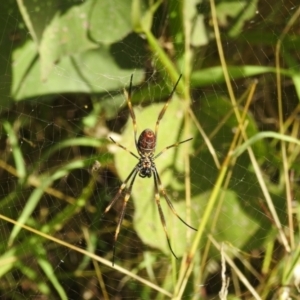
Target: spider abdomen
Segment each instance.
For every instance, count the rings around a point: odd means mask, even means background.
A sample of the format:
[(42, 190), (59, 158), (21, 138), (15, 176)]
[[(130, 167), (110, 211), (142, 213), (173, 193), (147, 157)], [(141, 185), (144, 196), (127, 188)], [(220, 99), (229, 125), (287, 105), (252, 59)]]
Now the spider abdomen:
[(155, 151), (156, 143), (156, 137), (154, 132), (150, 129), (146, 129), (140, 134), (137, 145), (140, 152), (145, 154), (152, 153)]

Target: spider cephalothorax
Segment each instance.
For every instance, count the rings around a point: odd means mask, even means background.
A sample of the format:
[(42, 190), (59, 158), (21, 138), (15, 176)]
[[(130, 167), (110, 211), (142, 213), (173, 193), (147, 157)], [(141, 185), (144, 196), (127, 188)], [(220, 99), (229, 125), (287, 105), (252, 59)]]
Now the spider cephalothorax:
[(139, 176), (143, 178), (148, 177), (150, 178), (152, 175), (152, 168), (156, 166), (152, 160), (151, 154), (154, 155), (152, 153), (150, 154), (145, 156), (142, 156), (138, 165), (139, 171)]
[(128, 93), (126, 93), (129, 110), (132, 119), (134, 131), (134, 137), (136, 148), (138, 155), (134, 153), (115, 141), (110, 137), (111, 140), (117, 145), (128, 152), (139, 160), (139, 161), (125, 180), (121, 185), (117, 193), (105, 210), (106, 214), (119, 198), (125, 189), (128, 182), (130, 179), (130, 183), (127, 191), (124, 197), (122, 209), (120, 215), (114, 237), (113, 250), (113, 259), (112, 263), (114, 266), (115, 250), (115, 244), (117, 240), (121, 225), (124, 218), (126, 206), (131, 194), (131, 192), (137, 173), (142, 178), (154, 176), (155, 200), (159, 211), (159, 215), (161, 220), (169, 247), (175, 258), (177, 258), (171, 246), (170, 240), (168, 235), (164, 215), (160, 203), (160, 193), (163, 195), (169, 207), (176, 217), (182, 221), (185, 225), (194, 230), (197, 230), (188, 224), (178, 215), (165, 191), (162, 186), (161, 180), (155, 165), (154, 160), (167, 150), (177, 146), (192, 139), (192, 138), (182, 141), (176, 143), (166, 147), (156, 155), (154, 155), (156, 146), (157, 135), (160, 121), (162, 119), (175, 90), (181, 78), (181, 74), (177, 81), (158, 117), (155, 128), (155, 132), (150, 129), (144, 129), (137, 140), (137, 128), (135, 115), (132, 107), (131, 98), (132, 84), (133, 74), (131, 77), (129, 89)]

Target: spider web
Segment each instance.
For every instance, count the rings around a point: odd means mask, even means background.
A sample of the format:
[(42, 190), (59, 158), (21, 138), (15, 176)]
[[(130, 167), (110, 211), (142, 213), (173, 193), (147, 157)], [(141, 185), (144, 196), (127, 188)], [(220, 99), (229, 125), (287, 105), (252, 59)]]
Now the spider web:
[[(137, 175), (116, 245), (115, 267), (111, 268), (113, 239), (122, 204), (123, 196), (106, 215), (102, 213), (137, 162), (135, 158), (109, 141), (109, 135), (136, 154), (132, 124), (123, 92), (133, 74), (133, 105), (137, 120), (138, 134), (145, 128), (154, 129), (156, 120), (173, 86), (174, 79), (167, 63), (161, 60), (159, 52), (153, 50), (145, 33), (133, 33), (134, 7), (117, 1), (55, 2), (40, 5), (30, 0), (18, 6), (8, 1), (1, 11), (1, 112), (1, 228), (0, 289), (1, 299), (161, 299), (171, 297), (177, 284), (187, 255), (194, 244), (196, 233), (185, 226), (170, 210), (161, 194), (161, 201), (172, 246), (179, 260), (172, 257), (155, 203), (153, 178), (142, 179)], [(197, 229), (209, 205), (220, 171), (238, 127), (224, 78), (211, 22), (209, 2), (193, 1), (186, 9), (191, 30), (190, 43), (193, 54), (190, 101), (183, 95), (184, 87), (179, 87), (173, 97), (159, 127), (156, 153), (176, 142), (193, 136), (193, 141), (167, 151), (155, 161), (163, 186), (180, 217)], [(268, 246), (273, 245), (273, 259), (282, 257), (285, 248), (265, 198), (253, 162), (246, 151), (228, 164), (228, 183), (221, 186), (194, 258), (195, 266), (181, 299), (217, 299), (222, 283), (220, 250), (216, 245), (226, 244), (231, 257), (239, 261), (253, 286), (260, 287)], [(255, 77), (258, 81), (246, 119), (248, 137), (270, 130), (278, 132), (278, 120), (275, 67), (275, 46), (286, 25), (298, 8), (291, 0), (274, 4), (270, 1), (219, 1), (216, 7), (225, 55), (235, 95), (242, 112)], [(143, 22), (151, 27), (163, 50), (184, 75), (189, 53), (184, 49), (183, 37), (186, 30), (175, 13), (181, 10), (178, 3), (162, 3), (151, 16), (150, 4), (144, 1), (139, 8)], [(280, 143), (270, 138), (251, 145), (262, 172), (283, 230), (288, 237), (289, 232)], [(289, 32), (284, 44), (282, 85), (285, 121), (291, 137), (297, 137), (298, 92), (295, 71), (298, 67), (298, 29), (295, 25)], [(289, 143), (290, 181), (297, 179), (297, 147)], [(229, 293), (243, 299), (250, 299), (247, 288), (230, 284)], [(200, 132), (200, 125), (211, 142), (214, 155)], [(296, 182), (291, 188), (293, 199), (297, 199)], [(274, 297), (276, 291), (273, 284), (269, 295)], [(233, 267), (227, 262), (228, 276)], [(245, 260), (252, 266), (248, 271)], [(189, 104), (193, 113), (187, 113)], [(244, 142), (240, 138), (236, 147)]]

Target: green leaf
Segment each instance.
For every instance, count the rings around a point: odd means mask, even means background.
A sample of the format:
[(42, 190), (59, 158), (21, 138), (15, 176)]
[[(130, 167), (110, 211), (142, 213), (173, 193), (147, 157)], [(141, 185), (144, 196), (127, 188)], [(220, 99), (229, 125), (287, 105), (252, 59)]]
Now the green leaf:
[(142, 79), (143, 75), (129, 53), (117, 51), (118, 47), (114, 45), (115, 53), (112, 52), (112, 48), (107, 46), (96, 49), (89, 50), (85, 52), (63, 57), (51, 72), (46, 82), (41, 82), (40, 70), (41, 66), (40, 62), (37, 58), (37, 52), (34, 56), (35, 46), (33, 42), (27, 42), (24, 46), (13, 53), (13, 58), (15, 62), (13, 66), (13, 73), (19, 76), (14, 76), (12, 92), (13, 97), (18, 100), (35, 97), (47, 94), (84, 92), (87, 93), (103, 93), (112, 90), (122, 88), (127, 84), (129, 76), (134, 72), (136, 82)]
[(216, 6), (217, 14), (221, 26), (226, 26), (228, 22), (227, 21), (229, 18), (234, 19), (233, 25), (231, 25), (231, 29), (229, 31), (229, 36), (234, 37), (238, 36), (243, 28), (246, 21), (247, 21), (254, 17), (257, 10), (257, 4), (258, 0), (244, 1), (238, 0), (240, 1), (222, 1)]
[[(222, 66), (218, 66), (216, 67), (212, 67), (196, 71), (192, 74), (191, 81), (191, 86), (196, 87), (205, 86), (214, 84), (223, 83), (225, 82), (224, 74)], [(228, 66), (227, 68), (231, 79), (237, 79), (260, 75), (266, 73), (275, 73), (277, 68), (270, 67), (250, 65), (244, 65), (242, 66)], [(282, 69), (281, 72), (288, 76), (293, 76), (293, 72), (289, 70)]]
[[(212, 215), (208, 223), (208, 231), (212, 233), (215, 239), (219, 242), (226, 242), (239, 249), (243, 249), (245, 245), (252, 241), (254, 233), (259, 229), (260, 225), (258, 221), (253, 218), (250, 218), (247, 212), (241, 204), (237, 193), (232, 190), (222, 190), (220, 193), (223, 199), (219, 214), (217, 216), (217, 221), (215, 226), (213, 226), (215, 215)], [(210, 190), (200, 194), (192, 199), (192, 203), (198, 203), (195, 207), (198, 216), (198, 221), (200, 220), (211, 192)], [(210, 255), (217, 255), (219, 251), (212, 250)], [(201, 247), (205, 247), (207, 240), (203, 239)]]
[(0, 1), (0, 11), (2, 12), (2, 16), (0, 19), (0, 36), (2, 37), (0, 41), (0, 104), (2, 108), (6, 109), (11, 105), (12, 101), (10, 94), (11, 85), (12, 79), (12, 74), (11, 65), (13, 64), (12, 57), (12, 52), (21, 45), (29, 31), (25, 30), (25, 26), (23, 22), (17, 5), (17, 1)]
[[(245, 247), (248, 252), (256, 246), (261, 246), (271, 227), (269, 220), (265, 213), (261, 213), (261, 204), (260, 199), (264, 199), (260, 188), (257, 182), (257, 178), (253, 171), (249, 157), (247, 153), (243, 153), (231, 167), (232, 173), (227, 192), (234, 193), (225, 195), (224, 202), (220, 213), (217, 219), (217, 227), (220, 226), (220, 230), (214, 237), (221, 242), (225, 239), (221, 233), (223, 230), (227, 241), (236, 247), (241, 248)], [(231, 103), (224, 98), (211, 95), (207, 95), (201, 102), (201, 110), (196, 110), (195, 113), (198, 120), (204, 128), (208, 137), (217, 125), (223, 124), (218, 131), (210, 140), (221, 162), (223, 161), (234, 136), (234, 131), (237, 126), (237, 122), (233, 113), (225, 119), (224, 118), (232, 109)], [(191, 156), (191, 168), (192, 196), (196, 199), (197, 205), (205, 206), (205, 201), (202, 197), (204, 191), (210, 193), (215, 184), (219, 171), (215, 165), (211, 155), (204, 144), (203, 138), (195, 134), (195, 154)], [(256, 234), (256, 239), (251, 238), (251, 233), (249, 240), (245, 239), (243, 231), (236, 230), (233, 225), (228, 227), (229, 232), (227, 234), (225, 225), (232, 216), (230, 216), (233, 212), (228, 213), (227, 209), (233, 210), (236, 215), (234, 221), (236, 225), (241, 224), (251, 232), (250, 227), (254, 226)], [(268, 156), (268, 145), (265, 140), (261, 140), (252, 146), (252, 148), (256, 157), (262, 159)], [(249, 138), (256, 135), (258, 131), (255, 121), (250, 115), (246, 115), (248, 124), (246, 131)], [(272, 197), (277, 207), (284, 211), (283, 204), (278, 197)], [(230, 230), (236, 231), (232, 237), (230, 237)], [(198, 215), (201, 220), (201, 214), (202, 208)], [(257, 231), (258, 226), (261, 230)]]
[(103, 0), (99, 1), (97, 0), (95, 1), (90, 1), (94, 3), (93, 4), (91, 12), (90, 25), (89, 31), (91, 38), (97, 42), (97, 43), (110, 44), (120, 40), (127, 36), (132, 31), (131, 16), (131, 11), (132, 1)]
[(40, 64), (41, 72), (41, 77), (42, 81), (47, 80), (50, 73), (55, 66), (56, 62), (57, 62), (64, 57), (84, 52), (88, 50), (98, 48), (97, 44), (89, 39), (87, 33), (88, 23), (89, 25), (88, 15), (91, 10), (91, 1), (85, 1), (82, 5), (74, 6), (62, 14), (58, 11), (44, 30), (39, 50), (41, 65)]
[[(34, 268), (29, 264), (23, 263), (23, 261), (19, 259), (15, 264), (14, 267), (16, 268), (25, 275), (27, 280), (30, 280), (35, 283), (40, 293), (44, 295), (49, 295), (51, 290), (47, 282), (36, 268)], [(53, 273), (55, 273), (54, 271), (53, 269)], [(38, 247), (34, 248), (37, 249), (37, 248)]]
[[(46, 188), (48, 188), (54, 181), (59, 179), (69, 174), (73, 169), (79, 169), (84, 167), (84, 162), (77, 160), (79, 161), (73, 161), (63, 166), (52, 174), (47, 174), (39, 177), (40, 181), (40, 186), (34, 189), (28, 199), (17, 221), (20, 224), (25, 224), (29, 218), (43, 196)], [(12, 244), (16, 237), (19, 233), (22, 227), (15, 225), (10, 235), (8, 244)]]
[[(38, 204), (40, 200), (43, 195), (46, 188), (50, 186), (53, 181), (54, 180), (50, 177), (51, 178), (43, 178), (43, 180), (41, 180), (41, 186), (37, 187), (31, 194), (27, 201), (26, 205), (23, 208), (21, 213), (18, 219), (18, 222), (20, 225), (25, 224)], [(9, 238), (8, 244), (11, 245), (21, 230), (22, 229), (20, 226), (16, 225), (13, 228)]]
[(15, 134), (14, 130), (10, 124), (6, 121), (4, 121), (3, 124), (5, 130), (6, 130), (8, 137), (9, 144), (10, 144), (14, 159), (19, 178), (22, 180), (25, 178), (26, 174), (26, 168), (24, 158), (19, 146), (18, 139), (17, 135)]
[[(154, 178), (141, 178), (137, 176), (132, 192), (132, 196), (135, 208), (134, 222), (134, 226), (139, 236), (145, 244), (159, 249), (166, 254), (170, 253), (155, 201), (154, 196)], [(159, 173), (164, 187), (170, 199), (181, 218), (185, 220), (184, 181), (183, 169), (184, 171), (183, 156), (185, 147), (182, 144), (180, 147), (168, 150), (157, 159), (156, 164)], [(164, 117), (161, 121), (159, 128), (156, 154), (167, 146), (183, 139), (181, 132), (183, 119), (183, 103), (174, 97), (168, 108)], [(161, 203), (165, 215), (168, 230), (175, 253), (179, 256), (183, 254), (187, 246), (186, 239), (178, 239), (177, 236), (185, 236), (187, 230), (192, 231), (183, 224), (170, 210), (162, 196)], [(135, 109), (139, 133), (146, 128), (154, 128), (157, 117), (164, 104), (154, 104), (140, 111)], [(119, 148), (116, 154), (116, 165), (121, 178), (123, 181), (139, 160)], [(136, 153), (134, 144), (132, 122), (130, 118), (122, 135), (122, 144), (129, 149)], [(191, 149), (191, 141), (190, 145), (184, 145)], [(119, 201), (124, 200), (120, 198)]]
[(18, 3), (20, 12), (21, 12), (23, 19), (27, 27), (37, 46), (39, 45), (43, 37), (45, 29), (49, 23), (58, 12), (58, 7), (66, 9), (66, 6), (70, 5), (68, 0), (51, 0), (51, 2), (43, 1), (27, 0), (22, 1), (15, 1)]
[(61, 283), (57, 277), (57, 273), (53, 267), (50, 263), (47, 257), (47, 253), (45, 249), (46, 248), (39, 247), (34, 250), (34, 251), (37, 256), (37, 261), (40, 267), (43, 271), (48, 279), (52, 284), (57, 293), (62, 300), (66, 300), (69, 298), (68, 297)]

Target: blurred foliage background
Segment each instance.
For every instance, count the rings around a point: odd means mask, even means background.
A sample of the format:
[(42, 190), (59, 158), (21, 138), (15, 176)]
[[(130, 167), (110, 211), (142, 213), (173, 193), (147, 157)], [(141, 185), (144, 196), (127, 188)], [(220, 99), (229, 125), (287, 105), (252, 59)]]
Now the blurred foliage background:
[[(5, 0), (0, 3), (0, 140), (0, 236), (0, 299), (293, 299), (299, 299), (299, 174), (299, 83), (300, 7), (296, 1), (246, 0), (192, 0), (188, 1), (116, 0), (59, 1)], [(158, 115), (180, 75), (182, 76), (159, 128), (157, 152), (179, 141), (192, 137), (192, 141), (166, 151), (155, 162), (164, 187), (180, 217), (199, 230), (194, 233), (173, 215), (161, 194), (161, 201), (173, 249), (179, 259), (172, 257), (155, 203), (153, 178), (136, 178), (116, 246), (115, 266), (111, 266), (113, 239), (124, 197), (120, 198), (108, 213), (104, 214), (105, 209), (137, 162), (136, 158), (110, 141), (109, 136), (136, 154), (133, 127), (123, 90), (128, 88), (131, 74), (134, 79), (132, 101), (137, 119), (138, 134), (145, 128), (154, 128)]]

